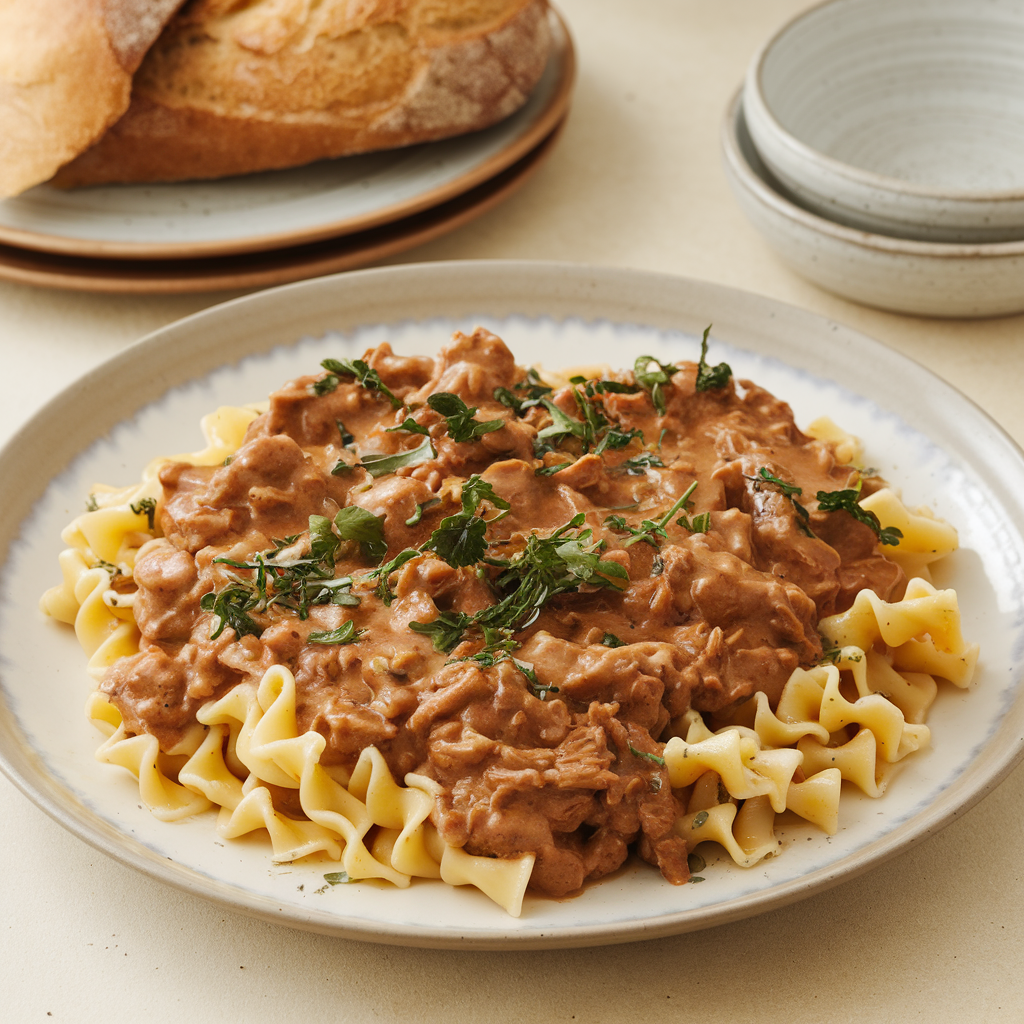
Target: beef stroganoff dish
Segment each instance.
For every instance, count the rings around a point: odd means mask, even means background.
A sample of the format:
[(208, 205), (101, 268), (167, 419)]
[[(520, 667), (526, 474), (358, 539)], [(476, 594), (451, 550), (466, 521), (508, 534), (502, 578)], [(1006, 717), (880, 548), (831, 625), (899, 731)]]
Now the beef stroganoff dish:
[(276, 863), (317, 855), (339, 862), (327, 881), (436, 879), (475, 886), (517, 916), (526, 891), (561, 898), (620, 868), (633, 852), (677, 886), (692, 880), (701, 842), (717, 842), (741, 868), (780, 852), (775, 818), (794, 815), (833, 835), (839, 827), (842, 786), (879, 797), (903, 759), (931, 743), (925, 718), (941, 681), (968, 687), (978, 654), (962, 637), (956, 593), (933, 587), (928, 566), (957, 548), (956, 531), (926, 510), (911, 510), (862, 459), (857, 441), (825, 418), (800, 431), (787, 404), (707, 358), (708, 332), (687, 362), (641, 357), (632, 369), (553, 373), (519, 366), (502, 340), (480, 328), (454, 337), (434, 358), (396, 355), (387, 344), (288, 382), (261, 406), (221, 408), (204, 419), (205, 450), (155, 461), (128, 487), (97, 486), (63, 536), (62, 582), (42, 596), (43, 611), (74, 626), (97, 684), (86, 713), (107, 736), (96, 756), (135, 774), (145, 805), (167, 822), (214, 810), (221, 838), (265, 832)]

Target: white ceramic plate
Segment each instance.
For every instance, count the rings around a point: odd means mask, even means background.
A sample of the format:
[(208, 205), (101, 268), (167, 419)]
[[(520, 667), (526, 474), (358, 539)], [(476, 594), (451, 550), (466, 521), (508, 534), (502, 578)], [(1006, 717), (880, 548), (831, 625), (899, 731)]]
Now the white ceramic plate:
[(546, 69), (526, 104), (508, 119), (481, 131), (434, 143), (311, 164), (303, 167), (216, 180), (167, 184), (118, 185), (66, 190), (40, 185), (19, 196), (0, 201), (0, 242), (15, 246), (84, 257), (177, 259), (261, 251), (349, 234), (391, 222), (444, 202), (491, 178), (521, 158), (551, 133), (568, 109), (575, 72), (574, 49), (567, 27), (553, 9), (550, 13), (552, 48)]
[[(0, 454), (6, 497), (0, 508), (0, 541), (7, 553), (0, 581), (0, 765), (46, 811), (89, 843), (159, 879), (235, 909), (305, 928), (386, 942), (463, 948), (569, 946), (647, 938), (723, 923), (796, 900), (874, 866), (949, 822), (1000, 781), (1021, 756), (1024, 721), (1020, 658), (1024, 635), (1023, 458), (1011, 441), (977, 408), (917, 365), (852, 330), (769, 300), (715, 285), (651, 274), (563, 265), (495, 261), (413, 266), (367, 271), (288, 286), (214, 308), (156, 333), (90, 374), (50, 403)], [(125, 772), (93, 760), (99, 738), (81, 714), (89, 685), (72, 631), (43, 617), (36, 606), (38, 592), (58, 579), (59, 529), (80, 509), (93, 481), (130, 482), (151, 456), (200, 446), (198, 418), (216, 405), (260, 398), (287, 378), (314, 369), (323, 356), (356, 353), (387, 338), (402, 352), (433, 352), (453, 330), (483, 323), (503, 335), (523, 362), (629, 364), (642, 352), (664, 359), (696, 357), (700, 331), (713, 322), (711, 355), (789, 399), (801, 424), (825, 412), (864, 438), (869, 460), (901, 485), (909, 503), (931, 505), (959, 528), (962, 547), (941, 570), (939, 582), (958, 587), (967, 635), (983, 644), (977, 687), (969, 694), (944, 685), (930, 719), (934, 748), (910, 760), (879, 802), (845, 792), (839, 833), (830, 839), (809, 826), (785, 830), (781, 855), (746, 872), (711, 854), (703, 883), (672, 887), (653, 869), (637, 862), (567, 902), (527, 897), (521, 919), (511, 919), (478, 892), (421, 881), (402, 891), (371, 882), (323, 888), (330, 862), (273, 866), (262, 840), (219, 841), (212, 813), (178, 824), (160, 823), (140, 807), (136, 784)]]

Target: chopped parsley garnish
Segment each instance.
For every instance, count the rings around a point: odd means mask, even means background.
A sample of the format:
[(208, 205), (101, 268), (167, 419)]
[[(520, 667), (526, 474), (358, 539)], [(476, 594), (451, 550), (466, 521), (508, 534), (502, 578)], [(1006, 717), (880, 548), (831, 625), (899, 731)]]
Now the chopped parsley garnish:
[(536, 476), (551, 476), (575, 464), (574, 460), (570, 460), (550, 465), (541, 466), (534, 470)]
[(582, 583), (615, 589), (628, 582), (628, 572), (617, 562), (600, 558), (603, 542), (592, 541), (592, 529), (580, 529), (585, 521), (585, 514), (579, 513), (567, 523), (545, 538), (531, 533), (524, 550), (509, 560), (487, 559), (488, 564), (500, 570), (490, 583), (501, 599), (471, 616), (460, 612), (443, 612), (430, 623), (409, 623), (414, 631), (431, 636), (436, 649), (449, 654), (471, 628), (488, 635), (486, 630), (503, 630), (510, 634), (528, 627), (551, 598), (563, 593), (576, 592)]
[(478, 407), (470, 407), (458, 396), (449, 392), (441, 392), (428, 396), (427, 405), (445, 418), (449, 435), (454, 442), (468, 442), (504, 427), (505, 421), (501, 419), (481, 422), (474, 419)]
[(594, 454), (600, 454), (606, 450), (618, 450), (624, 448), (630, 444), (632, 440), (637, 439), (643, 442), (643, 432), (637, 429), (624, 432), (610, 427), (603, 435), (594, 450)]
[(765, 467), (759, 468), (759, 476), (765, 481), (772, 484), (783, 494), (788, 497), (798, 496), (802, 495), (802, 488), (796, 485), (788, 483), (775, 476)]
[(414, 526), (420, 523), (424, 511), (440, 503), (440, 498), (433, 498), (421, 503), (417, 503), (413, 515), (404, 521), (407, 526)]
[(213, 562), (249, 572), (248, 577), (232, 573), (230, 583), (219, 592), (211, 592), (201, 598), (200, 607), (216, 616), (210, 639), (215, 639), (229, 625), (239, 635), (261, 635), (263, 628), (250, 616), (250, 612), (265, 613), (275, 605), (297, 613), (300, 619), (307, 619), (312, 605), (329, 604), (352, 607), (359, 604), (359, 598), (351, 593), (352, 577), (334, 577), (335, 558), (341, 539), (357, 540), (376, 553), (381, 542), (366, 516), (376, 522), (377, 518), (363, 510), (355, 514), (343, 509), (335, 519), (340, 519), (339, 535), (335, 535), (330, 518), (313, 515), (309, 517), (310, 553), (299, 557), (281, 557), (282, 553), (297, 540), (297, 536), (275, 540), (273, 549), (256, 554), (251, 562), (222, 557), (215, 558)]
[(476, 622), (474, 617), (462, 612), (442, 611), (434, 620), (425, 623), (413, 621), (409, 623), (410, 629), (431, 638), (435, 650), (448, 654), (462, 641), (464, 633)]
[(584, 440), (587, 436), (587, 424), (570, 416), (562, 410), (549, 399), (545, 398), (540, 401), (552, 416), (552, 423), (538, 432), (538, 439), (560, 438), (570, 434)]
[(343, 475), (353, 471), (356, 466), (340, 459), (331, 470), (331, 476), (338, 476)]
[(97, 559), (97, 566), (103, 569), (113, 578), (122, 575), (122, 570), (116, 565), (103, 559)]
[[(493, 395), (494, 399), (512, 410), (518, 415), (539, 404), (543, 397), (551, 393), (553, 389), (541, 380), (535, 369), (531, 368), (527, 370), (527, 378), (513, 386), (512, 390), (502, 387), (496, 388)], [(526, 397), (521, 397), (514, 392), (522, 392)]]
[[(858, 480), (856, 487), (834, 491), (817, 491), (818, 510), (823, 512), (846, 511), (858, 521), (871, 528), (875, 533), (882, 545), (896, 546), (902, 538), (902, 532), (896, 527), (882, 527), (878, 517), (871, 511), (862, 507), (859, 503), (862, 482)], [(772, 475), (764, 466), (759, 469), (759, 477), (777, 488), (792, 501), (795, 509), (803, 522), (802, 527), (809, 536), (813, 536), (805, 525), (809, 518), (809, 512), (795, 497), (802, 495), (802, 488), (784, 481)]]
[(855, 488), (829, 492), (821, 491), (817, 492), (818, 510), (828, 512), (842, 510), (848, 512), (858, 521), (870, 527), (878, 537), (881, 545), (897, 546), (904, 535), (897, 527), (882, 527), (877, 515), (859, 504), (859, 497), (861, 489), (861, 483), (859, 479)]
[(666, 528), (674, 515), (687, 506), (690, 497), (698, 485), (695, 480), (659, 520), (644, 519), (638, 527), (633, 527), (621, 516), (615, 515), (607, 517), (604, 521), (606, 525), (613, 529), (631, 534), (630, 538), (623, 543), (624, 548), (639, 542), (644, 542), (657, 549), (659, 545), (658, 537), (667, 538)]
[(97, 498), (94, 493), (90, 493), (87, 498), (85, 503), (86, 511), (89, 512), (97, 511), (99, 507)]
[(346, 871), (339, 871), (325, 874), (323, 875), (325, 881), (332, 885), (343, 884), (349, 883), (352, 880)]
[(384, 605), (390, 607), (396, 594), (391, 590), (389, 579), (391, 574), (413, 558), (417, 557), (422, 553), (415, 548), (407, 548), (402, 551), (390, 561), (363, 575), (359, 578), (361, 583), (377, 579), (376, 594)]
[(376, 516), (361, 507), (353, 505), (341, 509), (335, 517), (334, 523), (342, 540), (358, 541), (363, 555), (377, 563), (387, 554), (387, 544), (384, 539), (383, 531), (385, 516)]
[(394, 454), (370, 453), (363, 456), (359, 464), (375, 478), (394, 472), (401, 468), (415, 466), (435, 458), (436, 454), (430, 439), (426, 438), (420, 445), (415, 448)]
[(642, 751), (634, 747), (631, 743), (627, 743), (630, 753), (635, 757), (645, 759), (659, 766), (666, 767), (666, 762), (665, 758), (655, 754)]
[(332, 392), (338, 387), (340, 376), (352, 376), (360, 385), (369, 390), (374, 390), (387, 397), (394, 409), (401, 409), (402, 403), (383, 382), (378, 372), (371, 368), (363, 359), (344, 359), (340, 360), (328, 358), (322, 361), (321, 365), (329, 374), (312, 385), (313, 393), (319, 396)]
[(614, 634), (606, 631), (602, 637), (601, 644), (610, 648), (619, 648), (627, 645), (625, 641), (624, 641)]
[(153, 530), (155, 526), (155, 514), (157, 503), (155, 498), (151, 497), (141, 498), (137, 503), (130, 504), (131, 511), (140, 515), (145, 514), (147, 518), (149, 529)]
[(398, 426), (387, 428), (386, 432), (391, 432), (402, 431), (429, 436), (429, 429), (415, 421), (412, 417), (406, 417), (404, 421)]
[(354, 436), (347, 429), (344, 424), (340, 419), (336, 419), (335, 421), (341, 436), (341, 440), (342, 446), (346, 447), (352, 444), (355, 440)]
[(709, 814), (706, 810), (702, 810), (695, 815), (691, 824), (691, 828), (698, 829), (704, 825), (709, 820)]
[(255, 589), (242, 583), (236, 583), (226, 587), (218, 593), (212, 592), (205, 594), (200, 600), (200, 608), (204, 611), (210, 612), (216, 617), (210, 636), (211, 641), (217, 639), (226, 627), (233, 628), (238, 638), (247, 635), (261, 636), (263, 629), (247, 613), (260, 605), (260, 595)]
[(706, 360), (708, 344), (708, 336), (711, 329), (710, 324), (704, 332), (701, 344), (701, 351), (695, 385), (696, 391), (704, 391), (714, 388), (721, 388), (726, 386), (733, 373), (728, 363), (723, 362), (713, 367), (709, 366)]
[(621, 463), (618, 468), (631, 475), (639, 476), (646, 474), (648, 468), (664, 468), (665, 464), (657, 454), (653, 452), (645, 451), (638, 455), (628, 459)]
[(765, 467), (760, 467), (758, 476), (754, 477), (755, 491), (763, 481), (770, 484), (790, 500), (797, 515), (797, 525), (804, 534), (809, 537), (815, 537), (809, 526), (810, 514), (804, 505), (795, 499), (802, 494), (802, 488), (786, 482), (775, 476)]
[(348, 620), (339, 627), (330, 631), (313, 631), (308, 634), (307, 639), (308, 643), (342, 645), (357, 642), (367, 631), (356, 629), (354, 621)]
[[(496, 494), (490, 484), (477, 475), (473, 475), (462, 485), (461, 496), (462, 510), (454, 515), (445, 517), (421, 549), (434, 552), (451, 565), (457, 567), (475, 564), (484, 557), (487, 545), (485, 538), (487, 523), (499, 520), (509, 513), (511, 507), (510, 503)], [(499, 514), (488, 520), (476, 514), (480, 506), (485, 500), (498, 510)]]
[(639, 430), (622, 430), (609, 420), (599, 396), (609, 390), (621, 388), (632, 389), (631, 385), (619, 385), (613, 381), (590, 380), (579, 376), (573, 379), (574, 386), (572, 396), (580, 414), (579, 420), (568, 414), (548, 398), (541, 398), (540, 403), (550, 412), (552, 423), (538, 431), (535, 455), (542, 457), (544, 451), (555, 450), (545, 443), (551, 438), (557, 443), (569, 436), (579, 438), (584, 451), (600, 454), (607, 450), (616, 450), (626, 447), (635, 438), (643, 442), (643, 433)]
[(711, 520), (710, 512), (706, 511), (695, 516), (690, 519), (684, 514), (677, 520), (677, 524), (686, 528), (689, 532), (705, 534), (710, 530)]
[[(663, 364), (654, 357), (649, 355), (643, 355), (636, 360), (634, 366), (634, 375), (637, 385), (649, 393), (653, 404), (656, 410), (660, 415), (665, 415), (667, 407), (662, 387), (670, 381), (672, 375), (678, 371), (678, 367), (670, 364)], [(653, 363), (656, 369), (650, 368)]]

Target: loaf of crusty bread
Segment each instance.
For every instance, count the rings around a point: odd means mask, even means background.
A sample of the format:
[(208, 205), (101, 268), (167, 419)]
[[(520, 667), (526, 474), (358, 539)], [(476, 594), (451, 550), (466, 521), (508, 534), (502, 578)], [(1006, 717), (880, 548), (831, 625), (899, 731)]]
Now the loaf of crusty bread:
[(93, 146), (61, 170), (53, 181), (61, 186), (216, 177), (298, 165), (321, 159), (430, 141), (486, 127), (514, 112), (526, 99), (544, 69), (551, 41), (545, 0), (190, 0), (151, 49), (135, 77), (129, 111)]
[(0, 0), (0, 197), (15, 195), (47, 179), (61, 166), (92, 143), (129, 108), (133, 72), (183, 0)]

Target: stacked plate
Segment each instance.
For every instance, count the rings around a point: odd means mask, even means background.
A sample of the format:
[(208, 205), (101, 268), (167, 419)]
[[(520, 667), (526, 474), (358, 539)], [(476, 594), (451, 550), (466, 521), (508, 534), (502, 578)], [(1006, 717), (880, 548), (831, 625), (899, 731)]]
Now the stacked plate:
[(777, 252), (795, 270), (829, 290), (864, 303), (903, 312), (940, 316), (985, 316), (1024, 311), (1024, 0), (833, 0), (796, 17), (769, 40), (752, 61), (743, 90), (729, 107), (722, 133), (727, 174), (743, 210)]
[(63, 191), (44, 185), (0, 203), (0, 278), (40, 285), (103, 292), (165, 293), (259, 287), (351, 269), (409, 249), (454, 229), (485, 212), (521, 186), (552, 151), (568, 112), (575, 73), (575, 54), (565, 23), (551, 10), (552, 50), (545, 72), (526, 104), (514, 115), (489, 129), (436, 143), (325, 162), (294, 169), (205, 182), (100, 187)]

